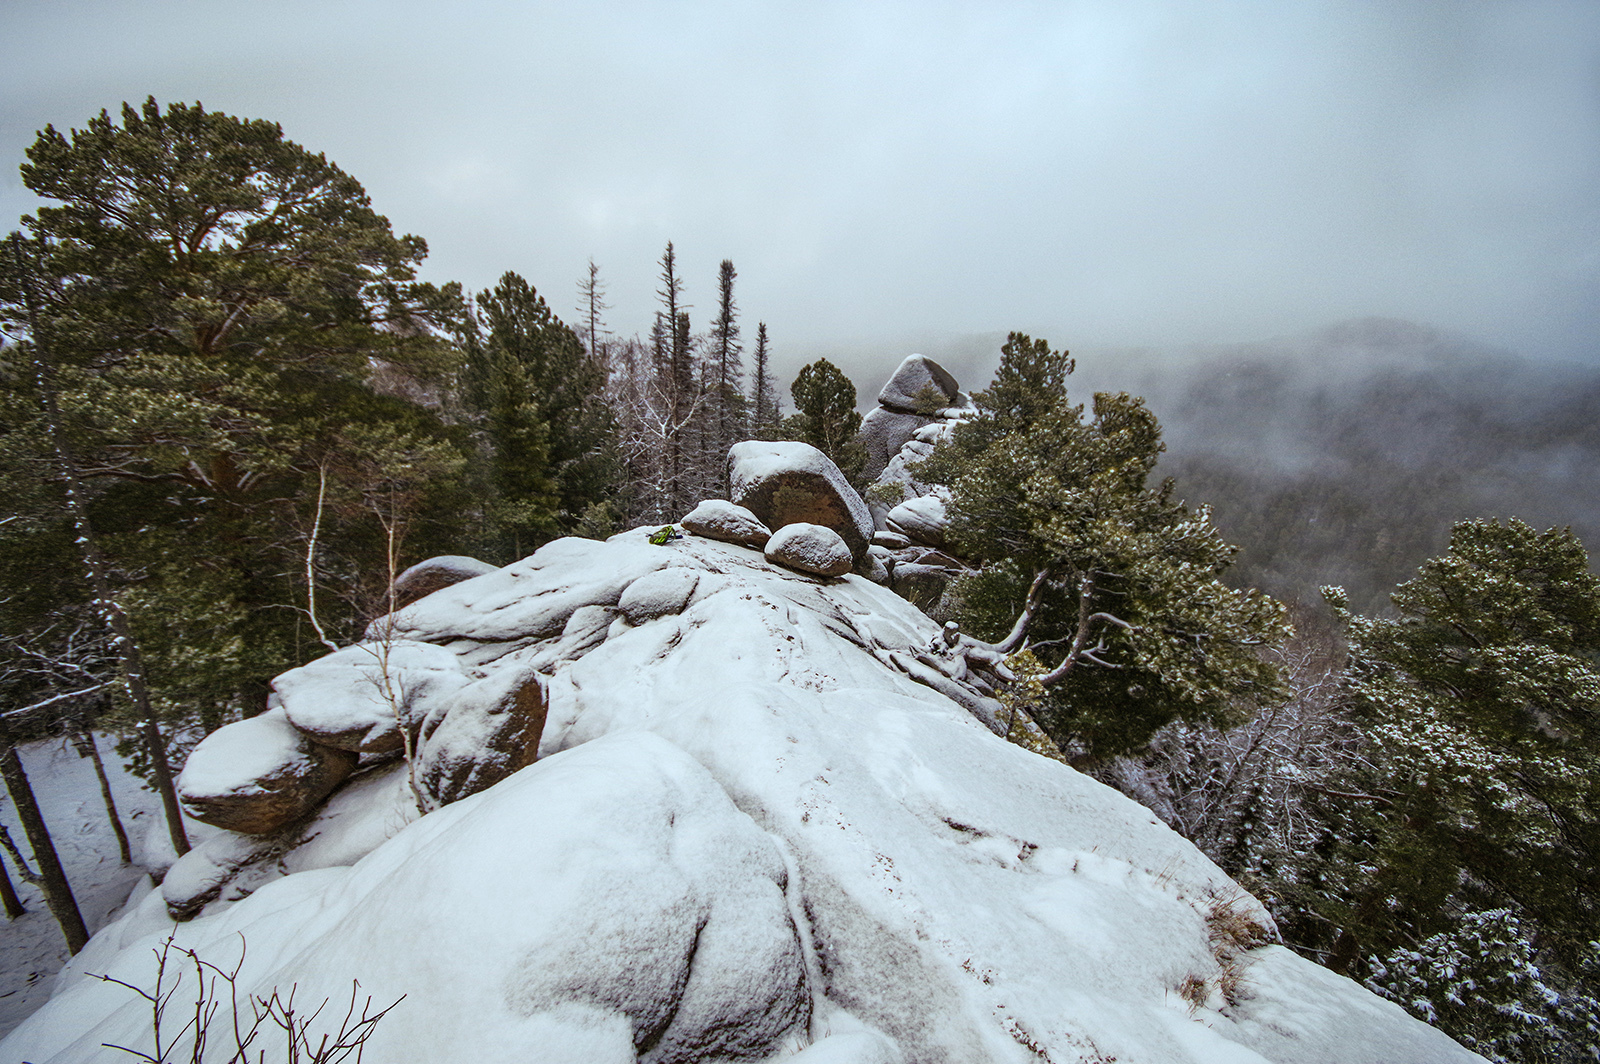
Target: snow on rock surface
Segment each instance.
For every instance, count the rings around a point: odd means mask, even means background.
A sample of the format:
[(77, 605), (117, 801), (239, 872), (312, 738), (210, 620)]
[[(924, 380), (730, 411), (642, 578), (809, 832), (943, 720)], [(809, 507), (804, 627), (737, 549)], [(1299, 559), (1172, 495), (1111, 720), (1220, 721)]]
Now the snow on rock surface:
[(704, 500), (679, 522), (686, 530), (701, 536), (744, 545), (758, 550), (763, 548), (772, 534), (770, 529), (748, 509), (725, 500)]
[(396, 577), (393, 587), (396, 608), (402, 607), (445, 587), (494, 571), (494, 566), (471, 557), (451, 555), (431, 558), (410, 567)]
[(418, 755), (420, 784), (439, 802), (446, 805), (491, 786), (535, 761), (546, 716), (544, 679), (532, 666), (500, 668), (495, 673), (464, 688), (440, 723), (427, 732)]
[[(216, 902), (176, 931), (178, 942), (229, 966), (247, 942), (241, 985), (256, 991), (298, 984), (298, 1001), (348, 1000), (352, 978), (380, 1005), (407, 996), (377, 1028), (367, 1056), (388, 1061), (723, 1062), (1022, 1064), (1077, 1061), (1391, 1064), (1479, 1060), (1395, 1006), (1279, 947), (1219, 951), (1209, 934), (1222, 918), (1269, 937), (1266, 913), (1206, 858), (1135, 803), (1078, 773), (996, 737), (956, 700), (980, 701), (931, 646), (938, 627), (902, 599), (854, 574), (826, 583), (769, 564), (757, 551), (696, 536), (652, 547), (643, 528), (602, 543), (560, 540), (512, 567), (439, 592), (399, 613), (407, 635), (449, 645), (483, 679), (542, 662), (548, 709), (536, 764), (401, 829), (350, 867), (320, 867), (301, 844), (280, 859), (289, 874), (236, 903)], [(89, 970), (150, 986), (151, 950), (173, 926), (145, 904), (97, 936), (50, 1003), (0, 1044), (0, 1064), (127, 1059), (101, 1047), (148, 1031), (148, 1009), (126, 989), (82, 977)], [(635, 580), (674, 567), (703, 574), (680, 612), (598, 625)], [(355, 839), (371, 840), (394, 811), (397, 791), (378, 778), (335, 795)], [(1179, 991), (1198, 983), (1211, 992), (1196, 1006)]]
[(880, 391), (878, 401), (880, 405), (914, 413), (920, 413), (952, 406), (956, 403), (959, 387), (954, 377), (935, 361), (919, 354), (911, 354), (904, 359)]
[(231, 723), (206, 736), (190, 754), (175, 787), (188, 814), (205, 823), (244, 834), (264, 834), (277, 831), (311, 813), (356, 767), (357, 754), (315, 743), (290, 723), (284, 710), (279, 706), (258, 716)]
[(729, 451), (728, 462), (731, 494), (735, 503), (746, 508), (775, 533), (788, 523), (818, 524), (837, 532), (850, 548), (854, 560), (863, 556), (873, 534), (872, 516), (861, 496), (851, 487), (838, 467), (821, 451), (806, 443), (748, 441), (735, 444)]
[(840, 576), (850, 571), (853, 564), (851, 552), (844, 539), (831, 529), (818, 525), (800, 522), (784, 526), (768, 540), (764, 553), (767, 560), (802, 571), (828, 577)]
[(400, 728), (415, 729), (432, 710), (447, 702), (470, 681), (457, 656), (444, 648), (413, 640), (391, 639), (353, 645), (280, 675), (271, 684), (291, 724), (320, 743), (359, 753), (384, 753), (399, 750), (403, 745)]
[(889, 511), (885, 519), (888, 531), (899, 533), (913, 540), (936, 547), (944, 546), (946, 528), (948, 524), (945, 498), (936, 492), (905, 501)]

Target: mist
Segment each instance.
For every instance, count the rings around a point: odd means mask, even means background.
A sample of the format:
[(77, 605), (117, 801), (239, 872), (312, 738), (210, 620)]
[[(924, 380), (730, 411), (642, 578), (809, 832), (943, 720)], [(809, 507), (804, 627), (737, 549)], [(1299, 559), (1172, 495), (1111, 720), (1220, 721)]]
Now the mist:
[(622, 336), (648, 331), (661, 248), (674, 241), (698, 322), (709, 318), (718, 261), (734, 260), (748, 333), (767, 321), (780, 376), (823, 354), (842, 364), (865, 392), (898, 357), (917, 349), (981, 371), (1012, 328), (1088, 353), (1258, 341), (1370, 315), (1420, 322), (1541, 360), (1594, 361), (1600, 264), (1600, 8), (1590, 3), (1044, 3), (757, 6), (727, 2), (558, 4), (283, 3), (181, 1), (159, 5), (80, 0), (45, 5), (9, 0), (0, 48), (0, 207), (12, 219), (37, 206), (15, 173), (38, 128), (80, 126), (95, 112), (152, 96), (280, 122), (289, 138), (328, 155), (361, 181), (397, 228), (429, 239), (428, 279), (486, 289), (505, 269), (520, 271), (568, 315), (590, 258), (608, 285), (611, 328)]

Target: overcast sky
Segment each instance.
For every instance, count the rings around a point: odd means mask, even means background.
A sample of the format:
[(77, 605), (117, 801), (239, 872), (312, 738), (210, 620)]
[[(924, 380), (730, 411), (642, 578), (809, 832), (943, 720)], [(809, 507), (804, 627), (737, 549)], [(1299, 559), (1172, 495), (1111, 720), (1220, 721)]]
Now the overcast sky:
[(481, 288), (516, 269), (569, 316), (589, 258), (600, 264), (619, 333), (647, 330), (662, 246), (675, 241), (698, 327), (711, 315), (718, 261), (734, 260), (748, 339), (765, 319), (785, 366), (823, 352), (882, 350), (881, 362), (968, 335), (1023, 329), (1074, 349), (1252, 340), (1367, 315), (1393, 316), (1459, 331), (1529, 356), (1600, 361), (1600, 4), (1378, 0), (1369, 3), (865, 2), (478, 3), (0, 0), (0, 211), (9, 226), (35, 203), (15, 172), (38, 128), (79, 126), (100, 109), (152, 96), (280, 122), (289, 138), (328, 156), (361, 181), (397, 229), (429, 240), (428, 277)]

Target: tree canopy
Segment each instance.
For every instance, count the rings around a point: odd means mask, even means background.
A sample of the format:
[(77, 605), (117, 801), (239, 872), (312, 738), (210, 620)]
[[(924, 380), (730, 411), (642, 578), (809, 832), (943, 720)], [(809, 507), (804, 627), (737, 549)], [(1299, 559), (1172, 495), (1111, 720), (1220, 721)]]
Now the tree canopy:
[(479, 470), (475, 482), (483, 515), (479, 546), (486, 559), (504, 564), (526, 555), (551, 538), (576, 531), (590, 506), (602, 505), (615, 491), (619, 474), (614, 419), (604, 403), (605, 369), (530, 284), (514, 272), (507, 272), (493, 290), (478, 294), (475, 313), (465, 335), (466, 354), (460, 396), (477, 433)]
[(1093, 760), (1141, 747), (1158, 727), (1175, 718), (1221, 721), (1237, 716), (1244, 704), (1281, 697), (1283, 684), (1267, 652), (1288, 634), (1282, 606), (1261, 594), (1232, 590), (1220, 580), (1234, 555), (1202, 508), (1193, 512), (1172, 497), (1172, 485), (1147, 483), (1163, 448), (1158, 421), (1141, 400), (1122, 394), (1097, 393), (1090, 416), (1067, 399), (1066, 382), (1074, 367), (1070, 357), (1022, 334), (1010, 335), (992, 387), (973, 397), (980, 415), (964, 423), (922, 464), (921, 478), (951, 487), (949, 535), (957, 548), (980, 568), (955, 586), (964, 626), (996, 638), (1005, 652), (1030, 647), (1048, 670), (1042, 678), (1050, 694), (1037, 713), (1041, 725), (1081, 759)]
[(856, 408), (857, 395), (853, 383), (835, 366), (825, 358), (802, 367), (790, 389), (797, 411), (786, 426), (792, 438), (808, 443), (823, 451), (852, 482), (860, 475), (865, 459), (865, 450), (856, 438), (862, 419)]
[[(278, 125), (152, 100), (65, 133), (46, 127), (21, 171), (27, 188), (55, 203), (23, 219), (25, 255), (0, 262), (0, 323), (15, 343), (6, 364), (21, 366), (31, 345), (47, 346), (56, 368), (61, 420), (73, 443), (90, 513), (126, 589), (130, 616), (147, 654), (152, 683), (167, 705), (208, 713), (264, 706), (267, 679), (314, 650), (306, 574), (332, 592), (319, 600), (334, 630), (352, 629), (372, 600), (390, 530), (405, 524), (413, 551), (443, 544), (459, 512), (460, 441), (440, 417), (435, 397), (453, 369), (456, 352), (443, 331), (459, 318), (459, 294), (414, 280), (427, 246), (417, 237), (395, 235), (354, 177), (284, 137)], [(28, 518), (4, 526), (5, 554), (33, 558), (61, 539), (57, 481), (45, 461), (39, 400), (30, 374), (1, 371), (0, 475), (30, 501)], [(25, 310), (25, 289), (37, 296), (37, 336)], [(341, 519), (317, 525), (323, 509)], [(309, 532), (324, 529), (312, 550)]]

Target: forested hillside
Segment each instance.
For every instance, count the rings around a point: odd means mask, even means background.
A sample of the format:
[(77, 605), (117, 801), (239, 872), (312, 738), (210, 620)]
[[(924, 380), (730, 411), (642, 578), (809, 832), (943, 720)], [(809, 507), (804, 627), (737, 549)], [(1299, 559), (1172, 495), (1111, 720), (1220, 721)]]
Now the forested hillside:
[(1080, 360), (1086, 388), (1125, 389), (1145, 396), (1164, 424), (1168, 448), (1159, 470), (1178, 479), (1178, 493), (1192, 504), (1211, 504), (1224, 534), (1242, 547), (1232, 579), (1286, 598), (1314, 601), (1323, 584), (1343, 585), (1357, 610), (1382, 609), (1394, 585), (1443, 548), (1454, 520), (1517, 516), (1537, 527), (1570, 526), (1584, 543), (1600, 542), (1600, 498), (1593, 490), (1595, 468), (1600, 468), (1600, 374), (1587, 366), (1542, 364), (1417, 325), (1382, 318), (1339, 324), (1301, 337), (1197, 349), (1178, 355)]

